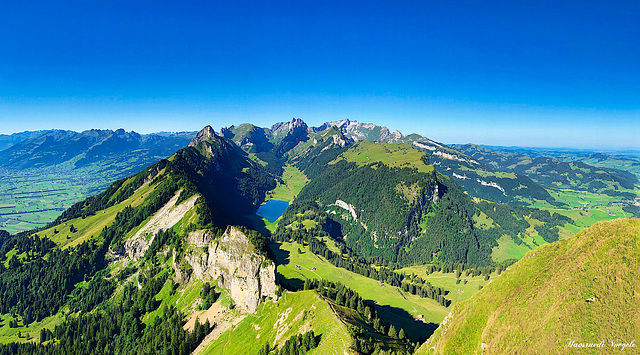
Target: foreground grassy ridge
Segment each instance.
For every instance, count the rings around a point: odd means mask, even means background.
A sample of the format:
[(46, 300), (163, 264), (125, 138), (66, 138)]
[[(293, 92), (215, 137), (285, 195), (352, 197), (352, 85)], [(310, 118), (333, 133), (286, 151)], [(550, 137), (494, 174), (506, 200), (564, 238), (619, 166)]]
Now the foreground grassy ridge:
[[(611, 346), (611, 342), (618, 343), (627, 343), (640, 338), (640, 254), (640, 219), (623, 219), (599, 223), (570, 238), (549, 244), (530, 252), (521, 260), (469, 300), (456, 306), (452, 313), (452, 321), (439, 328), (431, 339), (421, 347), (420, 353), (457, 354), (480, 354), (484, 343), (485, 354), (539, 354), (543, 348), (545, 353), (609, 353), (619, 350)], [(601, 349), (568, 349), (567, 344), (572, 340), (578, 343), (605, 343)]]
[(337, 159), (343, 159), (354, 162), (360, 166), (367, 165), (376, 162), (380, 162), (392, 167), (398, 167), (417, 168), (419, 172), (430, 173), (433, 171), (433, 166), (425, 164), (422, 159), (426, 154), (414, 148), (410, 145), (405, 143), (398, 144), (382, 143), (376, 143), (368, 141), (356, 142), (348, 151), (341, 154)]
[(333, 312), (330, 306), (317, 295), (313, 290), (291, 293), (285, 293), (282, 299), (277, 302), (264, 302), (255, 314), (249, 315), (234, 327), (224, 332), (206, 347), (202, 354), (255, 354), (267, 341), (271, 347), (275, 345), (281, 346), (289, 337), (312, 330), (322, 337), (318, 347), (308, 352), (309, 355), (328, 354), (346, 354), (351, 343), (351, 339), (347, 328)]
[(341, 283), (359, 293), (362, 297), (376, 302), (376, 304), (383, 307), (379, 308), (380, 316), (384, 319), (405, 328), (408, 333), (415, 332), (418, 325), (411, 317), (422, 314), (426, 322), (437, 323), (441, 322), (448, 312), (447, 308), (443, 307), (433, 300), (406, 293), (398, 288), (387, 285), (381, 286), (379, 281), (336, 267), (323, 258), (312, 253), (308, 248), (297, 243), (273, 243), (271, 247), (276, 257), (277, 269), (277, 277), (281, 277), (301, 285), (305, 279), (325, 279)]

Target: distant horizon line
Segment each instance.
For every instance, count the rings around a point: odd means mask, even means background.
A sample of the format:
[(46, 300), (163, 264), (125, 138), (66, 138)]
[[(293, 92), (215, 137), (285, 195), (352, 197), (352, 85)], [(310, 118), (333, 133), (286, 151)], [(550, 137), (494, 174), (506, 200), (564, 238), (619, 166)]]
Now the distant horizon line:
[[(339, 122), (346, 120), (363, 124), (373, 124), (381, 127), (385, 127), (391, 131), (397, 130), (404, 137), (414, 134), (419, 135), (423, 137), (449, 146), (454, 145), (458, 145), (473, 144), (489, 148), (493, 147), (500, 148), (509, 148), (532, 149), (542, 150), (546, 149), (551, 150), (568, 150), (590, 152), (609, 152), (632, 153), (640, 153), (640, 147), (620, 146), (622, 147), (608, 146), (550, 146), (520, 145), (504, 145), (488, 143), (466, 142), (450, 142), (438, 141), (431, 138), (415, 132), (405, 134), (396, 129), (392, 129), (385, 125), (379, 125), (374, 123), (362, 122), (346, 118), (341, 120), (329, 121), (324, 122), (318, 126), (308, 126), (312, 128), (317, 128), (326, 123)], [(0, 136), (10, 136), (23, 133), (49, 132), (54, 131), (82, 133), (88, 131), (110, 131), (115, 132), (119, 130), (123, 130), (127, 133), (134, 133), (142, 135), (167, 134), (190, 133), (196, 133), (208, 126), (214, 127), (210, 124), (207, 124), (200, 129), (194, 130), (170, 131), (138, 132), (135, 129), (127, 130), (121, 127), (115, 129), (111, 128), (93, 128), (81, 130), (68, 129), (58, 128), (27, 130), (8, 133), (0, 133)], [(220, 134), (220, 128), (236, 127), (243, 124), (251, 124), (258, 127), (265, 128), (272, 128), (270, 127), (262, 127), (249, 122), (244, 122), (239, 124), (234, 124), (220, 127), (213, 130)], [(272, 126), (278, 123), (286, 123), (290, 121), (280, 121), (273, 124)], [(302, 118), (296, 118), (301, 120), (306, 123)]]

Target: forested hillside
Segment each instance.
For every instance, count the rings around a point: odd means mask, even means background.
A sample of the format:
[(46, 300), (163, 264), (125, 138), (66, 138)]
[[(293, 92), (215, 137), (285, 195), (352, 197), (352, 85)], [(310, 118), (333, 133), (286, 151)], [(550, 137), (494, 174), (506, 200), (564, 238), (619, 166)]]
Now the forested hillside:
[[(344, 146), (325, 147), (317, 154), (309, 153), (295, 165), (311, 179), (284, 215), (276, 233), (280, 240), (286, 240), (286, 235), (309, 231), (330, 235), (358, 255), (372, 261), (379, 260), (407, 265), (436, 261), (452, 263), (458, 262), (481, 266), (491, 264), (493, 248), (498, 246), (498, 239), (507, 234), (518, 245), (533, 226), (524, 218), (537, 220), (536, 229), (547, 243), (558, 239), (557, 226), (562, 226), (572, 219), (534, 209), (509, 207), (489, 202), (476, 201), (462, 191), (455, 181), (438, 173), (428, 164), (426, 155), (408, 145), (365, 142)], [(480, 226), (473, 217), (481, 214), (493, 216), (491, 225)]]

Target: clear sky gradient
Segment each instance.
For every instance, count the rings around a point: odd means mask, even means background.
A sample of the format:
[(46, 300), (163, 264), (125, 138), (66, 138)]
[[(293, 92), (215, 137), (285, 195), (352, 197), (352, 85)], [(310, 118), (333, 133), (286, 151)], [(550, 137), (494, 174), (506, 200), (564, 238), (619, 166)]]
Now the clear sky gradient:
[(596, 148), (640, 148), (640, 1), (338, 1), (75, 1), (25, 1), (5, 2), (0, 8), (0, 133), (56, 128), (80, 131), (92, 128), (126, 129), (141, 132), (198, 130), (210, 123), (214, 128), (247, 122), (265, 126), (297, 116), (312, 125), (345, 118), (387, 126), (407, 134), (413, 132), (447, 143)]

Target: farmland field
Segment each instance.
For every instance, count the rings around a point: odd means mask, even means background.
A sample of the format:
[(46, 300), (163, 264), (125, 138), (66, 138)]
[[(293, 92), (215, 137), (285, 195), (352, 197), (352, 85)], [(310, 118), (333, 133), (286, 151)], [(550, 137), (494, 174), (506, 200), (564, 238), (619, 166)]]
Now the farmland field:
[(0, 170), (0, 229), (4, 229), (13, 234), (17, 232), (43, 227), (55, 218), (74, 203), (99, 192), (115, 179), (115, 177), (96, 174), (91, 171), (76, 170), (72, 171), (62, 171), (33, 169), (20, 171)]
[(137, 170), (133, 171), (127, 166), (127, 162), (123, 160), (122, 165), (101, 166), (97, 164), (90, 165), (86, 167), (66, 170), (60, 169), (32, 169), (18, 170), (0, 169), (0, 228), (5, 230), (12, 234), (45, 226), (54, 220), (66, 209), (75, 203), (104, 190), (115, 180), (135, 174)]

